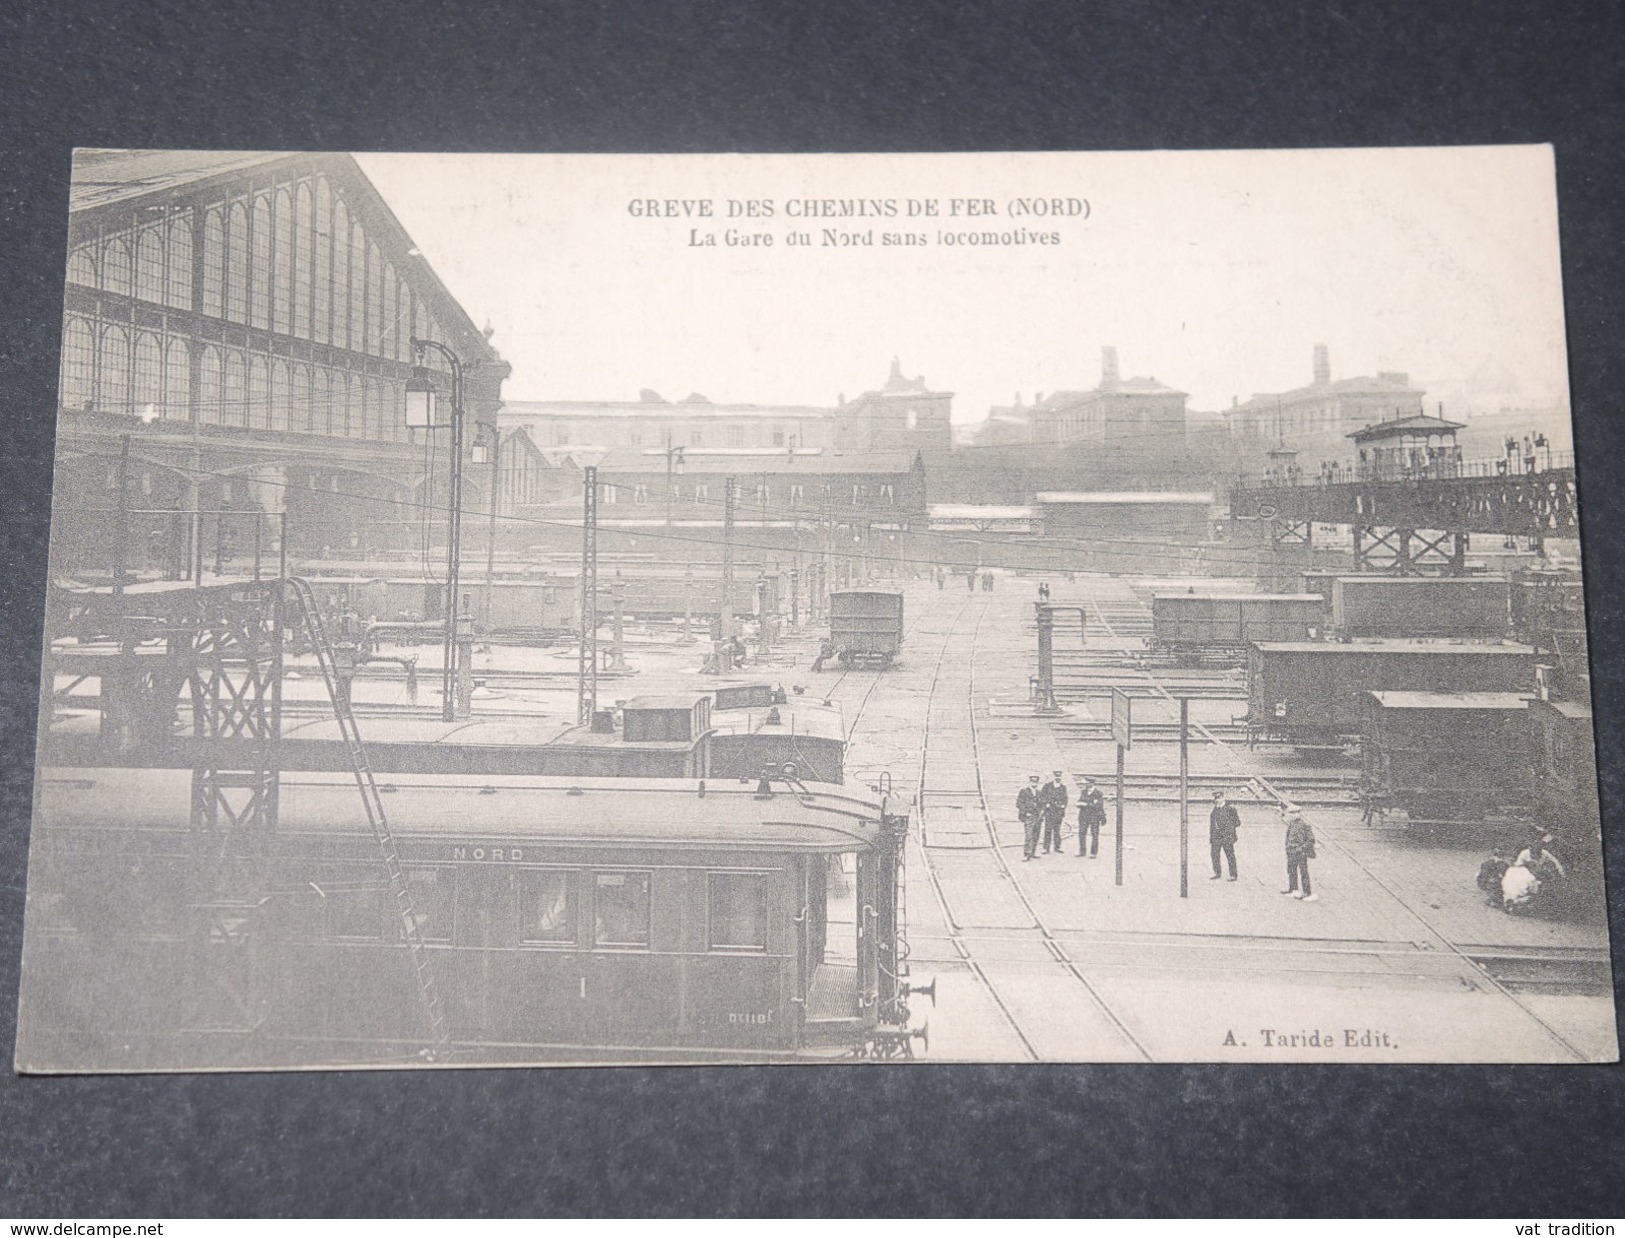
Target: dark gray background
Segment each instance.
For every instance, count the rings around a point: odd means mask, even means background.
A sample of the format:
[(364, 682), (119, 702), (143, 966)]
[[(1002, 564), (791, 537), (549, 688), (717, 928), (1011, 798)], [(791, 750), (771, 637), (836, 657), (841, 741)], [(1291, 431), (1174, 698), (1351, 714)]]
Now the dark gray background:
[[(10, 1055), (21, 926), (70, 147), (75, 146), (564, 151), (1124, 149), (1555, 142), (1593, 635), (1616, 941), (1619, 937), (1625, 652), (1617, 631), (1625, 590), (1625, 429), (1618, 416), (1623, 273), (1620, 261), (1622, 5), (1505, 3), (1169, 4), (1164, 3), (648, 4), (288, 2), (272, 5), (23, 3), (0, 9), (3, 279), (0, 283), (0, 513), (0, 704), (0, 1043)], [(126, 1215), (664, 1214), (1503, 1215), (1594, 1218), (1624, 1214), (1625, 1073), (1617, 1068), (934, 1067), (904, 1070), (769, 1068), (23, 1080), (0, 1074), (0, 1214), (26, 1219)]]

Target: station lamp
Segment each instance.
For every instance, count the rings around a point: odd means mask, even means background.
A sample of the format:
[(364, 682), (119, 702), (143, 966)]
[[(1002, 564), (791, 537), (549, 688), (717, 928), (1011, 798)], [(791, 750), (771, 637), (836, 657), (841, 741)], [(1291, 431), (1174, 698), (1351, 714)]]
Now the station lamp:
[(437, 428), (437, 390), (432, 380), (430, 371), (424, 366), (418, 365), (413, 367), (412, 374), (405, 386), (405, 424), (408, 429), (432, 430)]

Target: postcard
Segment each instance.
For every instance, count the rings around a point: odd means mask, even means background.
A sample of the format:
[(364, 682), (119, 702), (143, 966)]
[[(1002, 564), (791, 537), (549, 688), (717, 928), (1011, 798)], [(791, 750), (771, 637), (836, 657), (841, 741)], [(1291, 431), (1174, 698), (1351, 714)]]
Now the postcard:
[(79, 150), (70, 191), (51, 539), (16, 1067), (38, 1073), (780, 1062), (1592, 1062), (1617, 1060), (1574, 459), (1551, 148), (883, 155), (518, 155)]

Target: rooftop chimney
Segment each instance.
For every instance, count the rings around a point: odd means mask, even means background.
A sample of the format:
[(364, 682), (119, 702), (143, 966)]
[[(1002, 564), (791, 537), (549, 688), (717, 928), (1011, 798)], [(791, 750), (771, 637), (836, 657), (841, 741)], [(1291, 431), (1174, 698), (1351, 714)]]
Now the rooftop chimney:
[(1101, 388), (1109, 388), (1118, 385), (1120, 378), (1117, 350), (1115, 346), (1105, 346), (1102, 350), (1102, 373)]
[(1326, 344), (1316, 344), (1314, 348), (1314, 385), (1319, 386), (1328, 385), (1331, 380), (1330, 375), (1329, 352)]

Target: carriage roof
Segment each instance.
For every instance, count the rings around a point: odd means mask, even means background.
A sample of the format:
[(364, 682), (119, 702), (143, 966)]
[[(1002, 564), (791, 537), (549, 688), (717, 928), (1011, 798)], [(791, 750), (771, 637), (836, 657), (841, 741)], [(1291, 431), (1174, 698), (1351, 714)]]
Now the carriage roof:
[[(503, 841), (558, 846), (663, 849), (737, 849), (827, 853), (870, 849), (877, 839), (882, 800), (869, 792), (829, 784), (773, 782), (771, 797), (759, 797), (757, 781), (440, 775), (389, 776), (379, 781), (393, 833), (403, 840)], [(62, 829), (186, 830), (189, 819), (191, 774), (187, 770), (97, 769), (41, 777), (37, 826), (44, 835)], [(367, 835), (368, 827), (353, 777), (304, 773), (281, 780), (277, 838)]]

